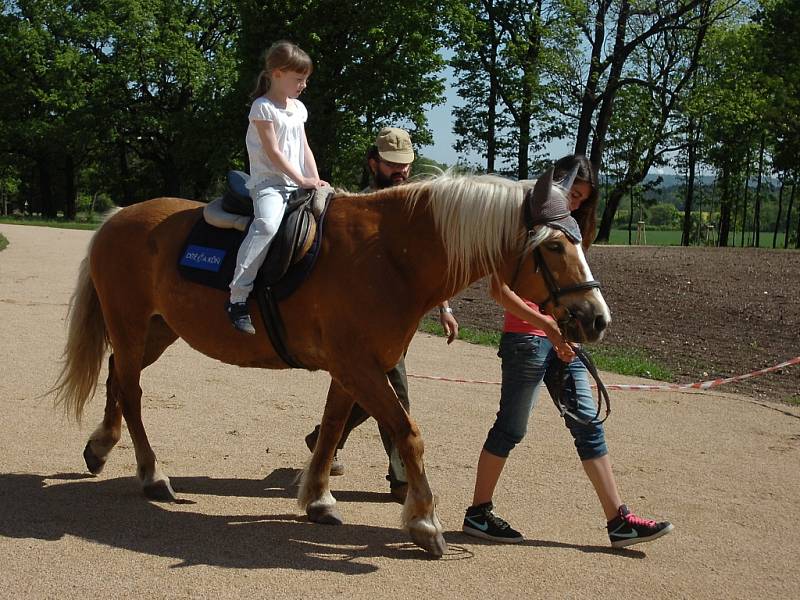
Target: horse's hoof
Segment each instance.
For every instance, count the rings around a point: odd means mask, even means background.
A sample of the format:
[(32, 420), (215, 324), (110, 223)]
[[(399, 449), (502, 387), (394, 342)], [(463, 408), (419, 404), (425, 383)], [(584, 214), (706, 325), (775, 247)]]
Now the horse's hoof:
[(143, 486), (143, 492), (147, 499), (160, 502), (177, 502), (178, 499), (168, 480), (159, 480)]
[(312, 522), (329, 525), (339, 525), (343, 524), (342, 516), (334, 506), (326, 505), (309, 505), (307, 508), (307, 514), (310, 521)]
[(98, 458), (91, 449), (91, 441), (88, 441), (83, 452), (83, 456), (88, 469), (92, 474), (97, 475), (102, 471), (106, 463), (106, 460)]
[(437, 532), (433, 536), (427, 535), (423, 532), (414, 529), (410, 529), (410, 534), (413, 542), (427, 552), (434, 558), (440, 558), (447, 552), (448, 546), (441, 533)]

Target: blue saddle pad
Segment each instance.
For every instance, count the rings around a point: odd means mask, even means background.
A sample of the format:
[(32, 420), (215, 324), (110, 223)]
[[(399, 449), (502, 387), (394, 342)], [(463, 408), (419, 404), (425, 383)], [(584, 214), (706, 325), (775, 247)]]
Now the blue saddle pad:
[[(198, 220), (188, 235), (179, 259), (178, 270), (185, 279), (205, 286), (227, 291), (235, 269), (238, 249), (246, 233), (233, 229), (221, 229), (208, 224), (198, 211)], [(280, 281), (271, 286), (270, 291), (275, 300), (280, 301), (290, 296), (306, 279), (314, 266), (319, 250), (325, 212), (318, 222), (315, 238), (307, 254), (290, 268)], [(257, 294), (266, 287), (259, 275), (255, 282), (254, 293)]]

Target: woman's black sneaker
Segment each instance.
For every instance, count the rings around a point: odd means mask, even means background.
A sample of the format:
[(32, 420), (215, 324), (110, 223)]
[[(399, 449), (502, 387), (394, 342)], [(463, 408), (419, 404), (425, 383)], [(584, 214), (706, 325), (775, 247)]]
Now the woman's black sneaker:
[(493, 506), (490, 501), (476, 506), (472, 506), (467, 509), (461, 531), (468, 535), (503, 543), (518, 543), (523, 540), (523, 536), (515, 530), (503, 519), (493, 512)]
[(253, 326), (246, 302), (236, 303), (226, 302), (226, 311), (231, 322), (236, 329), (253, 336), (256, 332)]
[(620, 548), (656, 539), (672, 531), (674, 526), (668, 522), (657, 522), (653, 520), (640, 518), (631, 512), (625, 505), (620, 505), (617, 517), (608, 522), (607, 527), (609, 538), (613, 547)]

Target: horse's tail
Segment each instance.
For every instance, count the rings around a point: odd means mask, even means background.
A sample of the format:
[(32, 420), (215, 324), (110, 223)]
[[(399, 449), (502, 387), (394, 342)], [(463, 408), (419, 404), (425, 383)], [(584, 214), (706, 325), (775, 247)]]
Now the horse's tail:
[(65, 413), (74, 415), (80, 421), (85, 404), (94, 394), (105, 354), (109, 342), (101, 306), (90, 271), (90, 259), (88, 253), (81, 263), (76, 288), (71, 298), (67, 316), (69, 323), (67, 340), (63, 354), (64, 363), (56, 383), (50, 392), (55, 394), (55, 404), (63, 406)]

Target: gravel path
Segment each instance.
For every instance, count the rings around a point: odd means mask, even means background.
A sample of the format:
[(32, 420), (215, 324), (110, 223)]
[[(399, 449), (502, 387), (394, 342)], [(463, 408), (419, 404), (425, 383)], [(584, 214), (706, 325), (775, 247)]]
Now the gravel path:
[[(342, 455), (347, 474), (331, 481), (347, 524), (337, 528), (310, 524), (297, 510), (293, 478), (309, 457), (302, 438), (320, 417), (328, 381), (326, 373), (245, 370), (215, 362), (177, 342), (143, 377), (145, 424), (161, 463), (184, 503), (156, 504), (145, 501), (134, 478), (135, 460), (126, 431), (101, 477), (88, 475), (80, 455), (89, 433), (100, 419), (104, 389), (101, 385), (80, 426), (61, 417), (41, 395), (55, 379), (65, 335), (64, 317), (79, 263), (89, 241), (89, 232), (0, 225), (11, 245), (0, 254), (0, 323), (2, 372), (0, 394), (0, 598), (267, 598), (417, 598), (425, 596), (459, 598), (799, 598), (800, 586), (795, 560), (800, 553), (800, 409), (724, 393), (615, 393), (607, 432), (618, 482), (625, 500), (640, 514), (672, 520), (676, 531), (663, 539), (622, 551), (609, 550), (601, 509), (580, 468), (570, 438), (546, 396), (537, 408), (529, 435), (514, 453), (494, 499), (500, 513), (527, 535), (524, 543), (513, 547), (482, 543), (459, 533), (463, 511), (471, 497), (475, 460), (495, 412), (498, 387), (411, 379), (412, 409), (426, 439), (426, 470), (435, 492), (450, 551), (441, 561), (428, 560), (398, 528), (400, 508), (386, 494), (385, 459), (376, 426), (369, 422), (354, 432)], [(491, 349), (458, 342), (447, 348), (442, 339), (419, 334), (407, 355), (409, 373), (486, 380), (499, 379), (499, 361)], [(637, 380), (606, 374), (606, 382), (633, 382)]]

